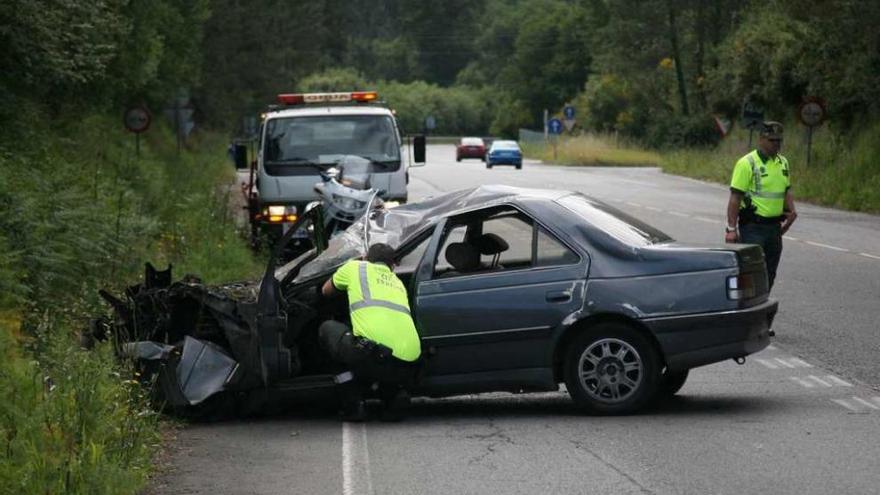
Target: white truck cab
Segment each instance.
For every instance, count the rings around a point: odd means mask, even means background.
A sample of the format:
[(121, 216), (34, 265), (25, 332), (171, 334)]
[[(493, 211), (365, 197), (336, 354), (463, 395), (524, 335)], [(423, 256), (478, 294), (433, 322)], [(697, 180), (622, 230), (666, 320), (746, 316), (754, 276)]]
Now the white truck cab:
[[(313, 187), (321, 181), (319, 172), (326, 170), (352, 154), (371, 161), (370, 184), (384, 200), (407, 202), (408, 168), (424, 165), (425, 143), (423, 136), (415, 136), (412, 148), (404, 139), (393, 111), (378, 100), (378, 93), (371, 91), (364, 92), (285, 94), (278, 95), (279, 104), (263, 115), (249, 182), (246, 192), (251, 220), (255, 230), (285, 232), (309, 202), (319, 199)], [(247, 168), (246, 160), (235, 160), (238, 168)]]

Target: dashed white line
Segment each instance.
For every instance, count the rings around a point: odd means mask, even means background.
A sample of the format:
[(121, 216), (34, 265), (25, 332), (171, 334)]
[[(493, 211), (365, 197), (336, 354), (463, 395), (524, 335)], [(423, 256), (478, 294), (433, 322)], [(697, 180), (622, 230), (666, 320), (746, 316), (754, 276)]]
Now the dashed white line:
[(657, 212), (663, 212), (663, 210), (662, 209), (650, 206), (645, 206), (646, 209)]
[(824, 378), (838, 385), (848, 387), (852, 387), (852, 384), (848, 382), (833, 375), (826, 375)]
[(873, 255), (868, 253), (859, 253), (859, 255), (870, 258), (880, 260), (880, 256)]
[(708, 223), (714, 223), (712, 224), (719, 223), (715, 220), (704, 217), (698, 216), (693, 217), (693, 218), (699, 221), (705, 222)]
[(813, 375), (808, 375), (807, 378), (808, 378), (823, 386), (827, 387), (831, 387), (834, 386), (830, 383), (817, 376)]
[(790, 362), (801, 367), (808, 367), (806, 368), (813, 367), (813, 366), (805, 361), (799, 358), (792, 358), (791, 357)]
[(784, 235), (783, 238), (783, 239), (793, 241), (798, 241), (801, 239), (791, 236)]
[(342, 426), (342, 455), (343, 495), (353, 495), (357, 493), (373, 493), (370, 470), (367, 444), (366, 427), (363, 423), (356, 423), (344, 422)]
[(795, 368), (796, 366), (781, 358), (776, 358), (775, 361), (780, 364), (784, 367), (789, 368)]
[(638, 203), (632, 202), (627, 201), (626, 204), (631, 206), (638, 207), (642, 207), (642, 205)]
[(833, 250), (841, 252), (849, 252), (849, 250), (847, 249), (829, 245), (811, 241), (804, 241), (804, 243), (817, 247), (819, 247)]
[(832, 401), (833, 402), (846, 408), (854, 412), (860, 412), (859, 409), (850, 404), (847, 400), (843, 399), (831, 399)]
[(799, 377), (790, 377), (791, 380), (796, 382), (806, 388), (813, 388), (816, 386), (812, 383), (802, 379)]
[(767, 360), (761, 359), (756, 359), (756, 361), (768, 368), (771, 369), (778, 369), (778, 366)]
[(668, 213), (675, 216), (686, 218), (690, 218), (692, 216), (691, 215), (684, 213), (672, 211), (669, 211)]
[(856, 396), (853, 396), (852, 399), (857, 402), (864, 405), (869, 408), (872, 409), (876, 410), (880, 410), (880, 406), (874, 404), (866, 400)]

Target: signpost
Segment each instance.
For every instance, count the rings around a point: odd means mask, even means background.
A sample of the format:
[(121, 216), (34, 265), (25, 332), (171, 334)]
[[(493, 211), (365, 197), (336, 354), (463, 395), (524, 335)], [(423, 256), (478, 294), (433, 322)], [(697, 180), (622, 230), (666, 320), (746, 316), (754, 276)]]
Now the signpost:
[(426, 130), (425, 134), (429, 133), (426, 131), (431, 131), (436, 128), (436, 121), (434, 116), (432, 115), (428, 115), (425, 119), (424, 125)]
[(749, 151), (752, 147), (752, 138), (754, 129), (764, 121), (764, 111), (763, 106), (753, 100), (748, 98), (744, 100), (742, 108), (742, 124), (744, 127), (749, 129)]
[(575, 108), (570, 105), (566, 105), (563, 110), (564, 119), (563, 122), (567, 131), (571, 132), (573, 127), (576, 122), (575, 117)]
[(563, 124), (560, 120), (556, 118), (551, 118), (547, 123), (548, 131), (551, 136), (551, 141), (553, 148), (553, 156), (554, 162), (557, 158), (557, 147), (558, 137), (561, 133), (563, 128)]
[(151, 116), (148, 110), (143, 107), (138, 106), (129, 108), (124, 115), (124, 125), (129, 131), (135, 134), (136, 152), (136, 156), (139, 156), (139, 137), (140, 133), (144, 132), (149, 128), (151, 121)]
[(807, 157), (806, 166), (809, 167), (811, 160), (811, 149), (813, 129), (823, 123), (827, 115), (825, 103), (821, 98), (815, 97), (807, 97), (800, 106), (798, 112), (799, 120), (808, 128), (807, 135)]

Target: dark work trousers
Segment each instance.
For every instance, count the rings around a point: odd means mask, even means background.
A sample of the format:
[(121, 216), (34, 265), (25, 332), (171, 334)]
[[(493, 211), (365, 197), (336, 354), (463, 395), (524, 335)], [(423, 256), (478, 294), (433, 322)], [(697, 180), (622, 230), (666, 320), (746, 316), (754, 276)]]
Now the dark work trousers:
[(765, 224), (759, 223), (740, 224), (740, 243), (753, 244), (759, 245), (763, 248), (768, 275), (770, 288), (772, 288), (777, 272), (777, 268), (781, 258), (782, 248), (782, 242), (781, 225), (777, 223)]
[(419, 367), (419, 361), (410, 363), (391, 356), (389, 348), (381, 346), (361, 337), (354, 336), (351, 330), (346, 324), (332, 320), (327, 320), (319, 328), (319, 341), (321, 346), (326, 349), (333, 359), (350, 367), (355, 376), (355, 380), (363, 385), (371, 385), (378, 382), (380, 389), (380, 395), (394, 395), (398, 390), (412, 386), (416, 378)]

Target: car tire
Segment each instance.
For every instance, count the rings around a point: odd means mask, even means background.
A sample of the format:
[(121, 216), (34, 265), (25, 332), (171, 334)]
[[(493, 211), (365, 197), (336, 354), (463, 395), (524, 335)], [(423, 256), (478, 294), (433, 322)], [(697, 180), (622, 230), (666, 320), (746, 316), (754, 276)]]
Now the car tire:
[(522, 169), (522, 164), (518, 164), (515, 166), (517, 170), (518, 170)]
[(683, 371), (670, 373), (668, 372), (663, 376), (658, 389), (658, 397), (670, 397), (675, 395), (683, 386), (688, 378), (689, 370), (685, 370)]
[(645, 405), (656, 395), (660, 380), (659, 357), (654, 347), (644, 335), (631, 327), (621, 323), (610, 322), (597, 325), (590, 330), (575, 337), (566, 350), (564, 364), (564, 378), (569, 394), (577, 406), (586, 412), (599, 415), (628, 414), (635, 412)]
[(459, 162), (461, 162), (461, 158), (460, 157), (456, 157), (456, 161)]
[(491, 169), (492, 167), (493, 166), (489, 163), (487, 163), (486, 166), (487, 169)]

